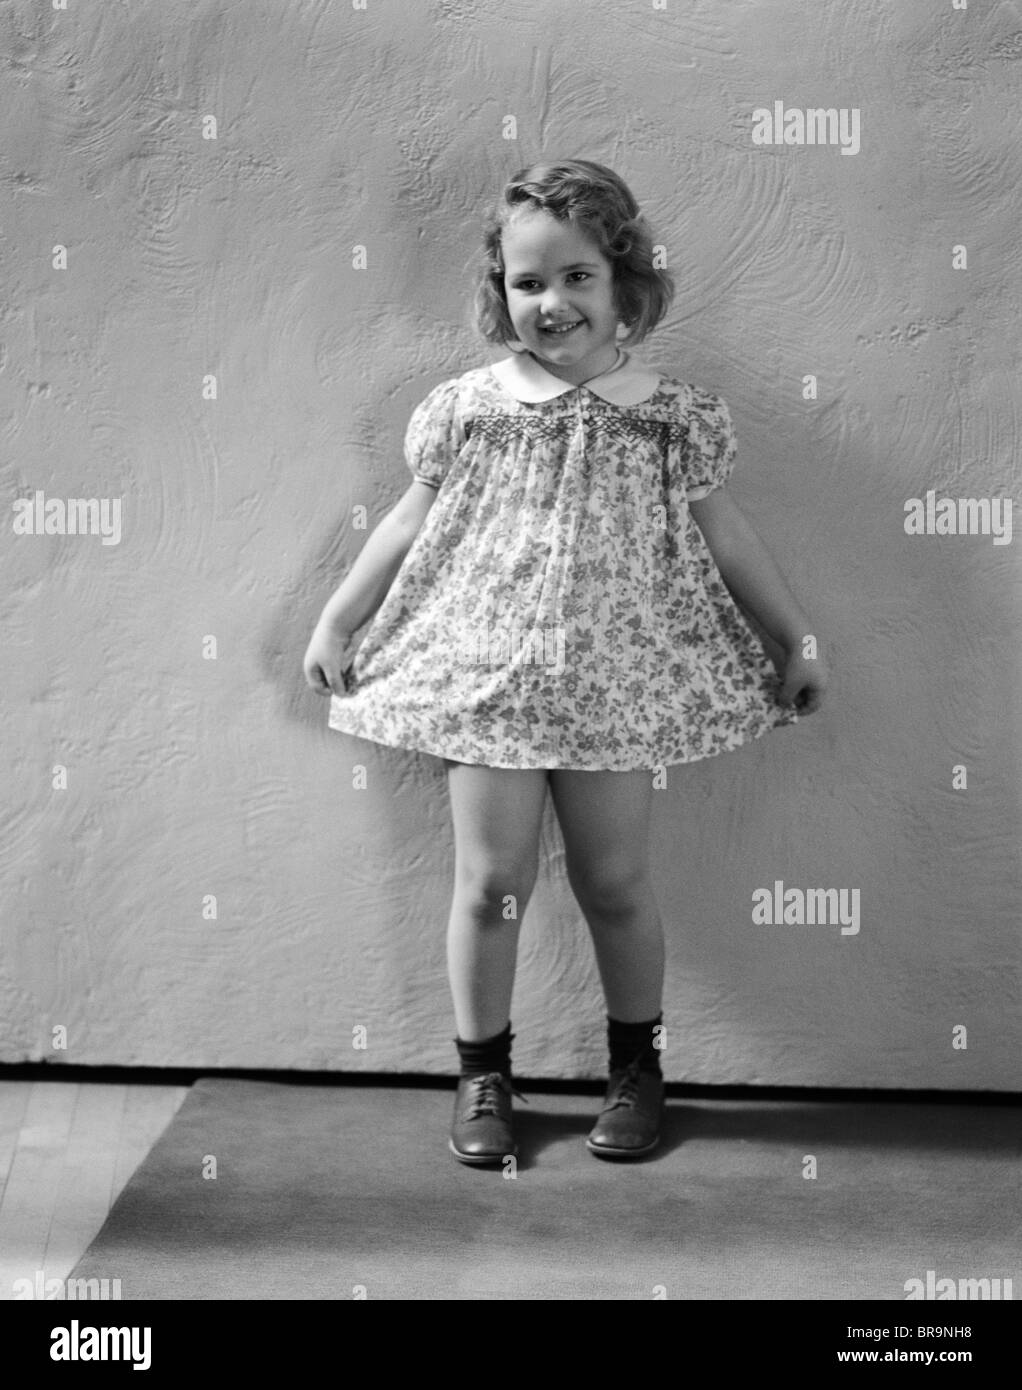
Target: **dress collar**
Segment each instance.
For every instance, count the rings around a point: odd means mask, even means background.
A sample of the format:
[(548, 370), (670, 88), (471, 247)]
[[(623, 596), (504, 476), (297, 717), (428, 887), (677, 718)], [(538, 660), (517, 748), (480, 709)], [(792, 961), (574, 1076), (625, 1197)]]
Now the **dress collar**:
[(649, 398), (661, 382), (659, 373), (635, 360), (629, 353), (619, 349), (620, 355), (617, 364), (606, 372), (577, 386), (551, 374), (528, 352), (515, 353), (491, 365), (490, 370), (504, 388), (520, 402), (532, 404), (549, 400), (574, 390), (587, 390), (613, 405), (634, 406)]

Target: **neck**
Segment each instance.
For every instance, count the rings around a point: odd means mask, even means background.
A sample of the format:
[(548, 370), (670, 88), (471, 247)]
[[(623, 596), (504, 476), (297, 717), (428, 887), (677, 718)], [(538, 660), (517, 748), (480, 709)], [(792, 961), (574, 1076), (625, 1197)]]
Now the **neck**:
[(551, 375), (577, 386), (607, 374), (621, 366), (625, 359), (625, 353), (615, 345), (615, 358), (608, 365), (595, 371), (587, 369), (580, 373), (577, 368), (561, 369), (539, 359), (530, 351), (528, 355), (540, 366)]

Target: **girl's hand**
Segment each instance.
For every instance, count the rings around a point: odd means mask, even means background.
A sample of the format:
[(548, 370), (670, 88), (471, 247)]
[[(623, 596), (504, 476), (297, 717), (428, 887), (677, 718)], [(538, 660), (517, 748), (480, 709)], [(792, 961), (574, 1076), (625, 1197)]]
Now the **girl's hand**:
[(340, 696), (347, 692), (346, 676), (352, 662), (354, 643), (353, 635), (319, 623), (314, 631), (303, 660), (303, 670), (308, 684), (317, 693), (324, 695), (336, 694)]
[(783, 704), (793, 705), (800, 715), (811, 714), (819, 708), (829, 679), (829, 674), (822, 656), (811, 659), (803, 657), (799, 649), (787, 654), (781, 674), (782, 684), (778, 697)]

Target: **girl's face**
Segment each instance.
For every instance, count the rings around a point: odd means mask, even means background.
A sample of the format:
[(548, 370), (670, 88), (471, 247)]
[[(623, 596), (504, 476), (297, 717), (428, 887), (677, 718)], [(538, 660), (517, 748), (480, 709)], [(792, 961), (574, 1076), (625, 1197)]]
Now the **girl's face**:
[(591, 240), (569, 224), (558, 220), (546, 211), (535, 208), (518, 214), (502, 233), (502, 248), (505, 265), (504, 287), (509, 314), (518, 338), (551, 374), (576, 385), (609, 370), (617, 360), (616, 331), (619, 319), (614, 301), (613, 267)]

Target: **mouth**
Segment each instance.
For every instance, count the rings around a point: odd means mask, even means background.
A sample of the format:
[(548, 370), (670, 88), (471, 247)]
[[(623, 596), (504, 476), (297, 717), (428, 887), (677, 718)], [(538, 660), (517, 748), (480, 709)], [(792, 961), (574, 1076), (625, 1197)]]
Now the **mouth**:
[(562, 323), (545, 326), (541, 326), (540, 332), (546, 335), (558, 337), (566, 337), (582, 325), (582, 319), (568, 323)]

